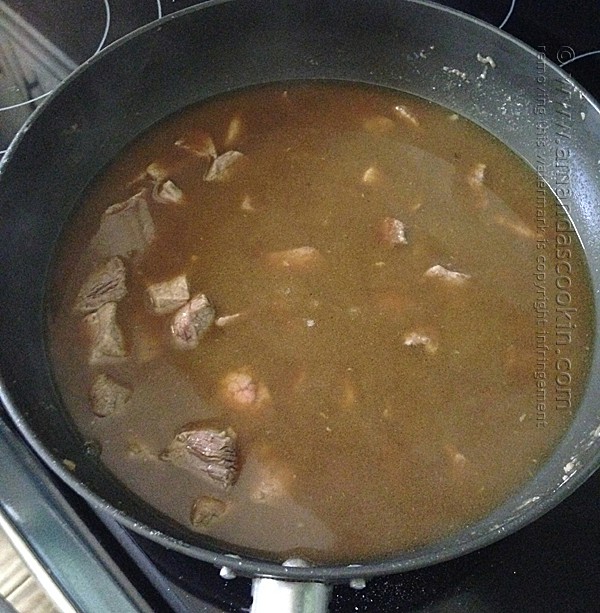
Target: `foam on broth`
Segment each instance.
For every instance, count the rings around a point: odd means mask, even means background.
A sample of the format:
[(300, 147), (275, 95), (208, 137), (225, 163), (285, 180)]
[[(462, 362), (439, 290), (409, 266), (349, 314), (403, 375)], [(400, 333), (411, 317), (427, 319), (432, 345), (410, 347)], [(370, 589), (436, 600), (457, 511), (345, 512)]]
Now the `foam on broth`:
[[(317, 563), (367, 560), (432, 542), (484, 516), (536, 472), (570, 424), (586, 378), (592, 333), (591, 299), (582, 251), (574, 232), (569, 232), (570, 293), (576, 321), (565, 344), (556, 334), (561, 315), (556, 309), (557, 201), (546, 191), (547, 229), (536, 224), (535, 203), (540, 188), (533, 172), (504, 146), (478, 127), (438, 106), (406, 94), (367, 86), (336, 83), (288, 83), (243, 90), (195, 105), (157, 125), (135, 141), (90, 186), (59, 247), (49, 295), (48, 332), (55, 375), (65, 403), (84, 435), (101, 443), (103, 461), (132, 491), (189, 528), (192, 503), (203, 494), (225, 501), (226, 513), (202, 530), (226, 542), (280, 560), (299, 555)], [(84, 280), (106, 259), (93, 244), (104, 210), (145, 188), (155, 233), (147, 248), (122, 258), (127, 271), (127, 296), (118, 302), (117, 315), (128, 356), (89, 367), (90, 342), (73, 307)], [(158, 458), (185, 424), (201, 420), (234, 429), (238, 437), (239, 479), (227, 490), (201, 476)], [(181, 351), (170, 342), (172, 315), (154, 316), (143, 302), (147, 286), (185, 273), (192, 293), (206, 293), (219, 317), (241, 314), (220, 327), (213, 324), (193, 351)], [(192, 143), (203, 131), (211, 135), (219, 154), (234, 149), (245, 157), (224, 182), (207, 181), (196, 155), (173, 144), (183, 138)], [(100, 371), (111, 376), (132, 392), (121, 411), (97, 418), (90, 410), (90, 387)], [(219, 393), (228, 374), (243, 372), (268, 390), (270, 401), (248, 408), (231, 407)], [(150, 163), (159, 165), (185, 196), (184, 204), (159, 203), (149, 195), (151, 179), (143, 174)], [(546, 258), (547, 362), (536, 345), (540, 296), (534, 276), (542, 254)], [(555, 348), (569, 359), (571, 377), (569, 405), (557, 396)], [(288, 250), (310, 247), (307, 265), (296, 266)], [(442, 270), (466, 274), (464, 278), (446, 278)], [(441, 265), (441, 276), (426, 271)]]

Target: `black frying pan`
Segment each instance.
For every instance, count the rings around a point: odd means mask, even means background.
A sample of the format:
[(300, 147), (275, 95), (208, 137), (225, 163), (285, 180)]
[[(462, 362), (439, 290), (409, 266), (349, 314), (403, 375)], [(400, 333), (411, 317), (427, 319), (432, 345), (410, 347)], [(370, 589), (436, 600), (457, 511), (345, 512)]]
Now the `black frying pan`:
[[(34, 449), (57, 474), (96, 507), (141, 534), (188, 555), (247, 575), (326, 583), (405, 571), (449, 559), (486, 545), (522, 527), (555, 506), (587, 478), (600, 463), (600, 416), (595, 403), (600, 394), (599, 354), (596, 346), (588, 388), (572, 426), (550, 459), (520, 491), (487, 518), (438, 543), (361, 566), (291, 567), (251, 557), (174, 523), (135, 496), (104, 468), (95, 447), (85, 442), (62, 407), (47, 363), (44, 339), (44, 297), (46, 276), (60, 232), (88, 183), (129, 141), (160, 119), (195, 101), (229, 90), (270, 81), (323, 78), (361, 81), (396, 88), (427, 98), (469, 118), (494, 134), (534, 167), (543, 156), (551, 188), (563, 188), (564, 172), (556, 173), (556, 160), (568, 156), (568, 191), (561, 192), (585, 248), (598, 309), (600, 281), (600, 113), (594, 102), (564, 73), (510, 36), (469, 17), (427, 2), (347, 0), (305, 1), (238, 0), (230, 2), (214, 2), (168, 17), (123, 39), (77, 70), (28, 121), (5, 155), (0, 180), (0, 395), (12, 418)], [(542, 143), (538, 137), (541, 115), (549, 121), (549, 139)], [(76, 461), (75, 473), (68, 472), (61, 462), (65, 457)], [(485, 70), (480, 58), (490, 56), (496, 65)], [(264, 587), (272, 584), (257, 583), (258, 600)], [(325, 597), (309, 591), (323, 605)]]

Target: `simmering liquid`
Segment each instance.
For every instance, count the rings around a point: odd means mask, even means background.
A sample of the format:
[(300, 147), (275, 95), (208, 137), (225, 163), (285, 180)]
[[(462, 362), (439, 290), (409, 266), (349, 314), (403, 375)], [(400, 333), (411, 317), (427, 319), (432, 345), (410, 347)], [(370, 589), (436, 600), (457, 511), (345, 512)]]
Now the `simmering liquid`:
[[(133, 491), (180, 523), (237, 547), (279, 560), (298, 555), (317, 563), (368, 560), (435, 541), (486, 515), (536, 472), (570, 424), (586, 379), (593, 325), (585, 262), (576, 235), (552, 194), (543, 191), (548, 224), (542, 224), (535, 208), (541, 189), (533, 172), (497, 140), (466, 120), (424, 100), (376, 87), (335, 83), (276, 84), (237, 92), (195, 105), (157, 125), (130, 145), (91, 185), (60, 242), (49, 293), (48, 332), (56, 379), (65, 403), (83, 434), (100, 442), (103, 462)], [(569, 312), (562, 311), (554, 271), (561, 260), (569, 263)], [(560, 395), (555, 348), (568, 360), (569, 390)], [(542, 364), (539, 335), (543, 326), (549, 359)], [(547, 305), (546, 323), (540, 324), (540, 305)]]

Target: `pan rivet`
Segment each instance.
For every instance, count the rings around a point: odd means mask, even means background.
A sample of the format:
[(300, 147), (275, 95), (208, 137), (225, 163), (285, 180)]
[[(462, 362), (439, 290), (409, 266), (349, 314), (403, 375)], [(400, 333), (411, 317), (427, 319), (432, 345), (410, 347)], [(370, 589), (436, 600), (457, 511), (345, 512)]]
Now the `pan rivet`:
[(309, 564), (304, 560), (297, 558), (293, 558), (287, 560), (283, 562), (283, 566), (290, 567), (305, 568), (309, 567)]
[(349, 586), (354, 589), (357, 590), (361, 590), (365, 588), (366, 586), (366, 580), (363, 578), (354, 578), (349, 581)]
[(219, 573), (221, 578), (228, 580), (235, 579), (236, 575), (229, 567), (223, 566), (221, 568)]

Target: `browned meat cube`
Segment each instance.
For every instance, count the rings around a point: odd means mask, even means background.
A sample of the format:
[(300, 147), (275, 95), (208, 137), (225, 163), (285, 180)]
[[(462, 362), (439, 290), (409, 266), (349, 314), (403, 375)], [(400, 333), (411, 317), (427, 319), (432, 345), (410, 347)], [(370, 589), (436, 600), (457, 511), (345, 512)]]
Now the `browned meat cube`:
[(100, 364), (115, 358), (126, 357), (124, 338), (116, 320), (116, 314), (117, 304), (114, 302), (109, 302), (100, 307), (98, 310), (88, 315), (84, 318), (84, 322), (87, 326), (91, 337), (90, 364)]
[[(350, 371), (342, 376), (339, 386), (339, 396), (336, 394), (339, 398), (339, 406), (343, 409), (352, 409), (356, 407), (359, 399), (359, 389), (355, 380)], [(327, 415), (324, 412), (323, 415)]]
[(527, 347), (526, 344), (519, 346), (512, 344), (503, 352), (503, 360), (504, 372), (512, 384), (526, 384), (530, 382), (531, 378), (531, 373), (535, 372), (536, 358), (535, 352), (531, 347)]
[(181, 204), (185, 202), (185, 197), (182, 190), (171, 180), (167, 180), (163, 182), (155, 184), (155, 185), (152, 191), (152, 196), (156, 202), (164, 204)]
[(362, 176), (362, 183), (369, 186), (374, 186), (382, 183), (384, 179), (384, 175), (381, 170), (374, 166), (371, 166), (365, 170)]
[(245, 195), (240, 206), (241, 210), (242, 210), (247, 213), (249, 213), (256, 212), (256, 208), (253, 204), (253, 200), (249, 195)]
[(172, 313), (187, 303), (190, 297), (186, 275), (179, 275), (169, 280), (153, 284), (147, 287), (146, 292), (146, 301), (152, 312), (158, 315), (162, 315)]
[(187, 136), (176, 141), (175, 145), (201, 158), (211, 158), (213, 159), (217, 157), (217, 152), (212, 138), (207, 132), (200, 131), (194, 134), (188, 134)]
[(164, 353), (167, 349), (165, 341), (162, 335), (158, 333), (153, 329), (140, 326), (136, 326), (131, 330), (131, 334), (128, 340), (130, 348), (130, 353), (138, 364), (143, 364), (148, 363), (156, 359)]
[(228, 127), (224, 142), (225, 147), (230, 147), (234, 145), (241, 135), (244, 130), (242, 119), (239, 115), (235, 115), (231, 120)]
[(466, 456), (454, 445), (450, 443), (448, 443), (443, 446), (443, 453), (446, 465), (447, 465), (449, 474), (453, 479), (460, 480), (467, 478), (470, 472), (469, 467), (469, 463)]
[(225, 182), (231, 179), (235, 168), (244, 157), (244, 154), (238, 151), (229, 151), (220, 155), (214, 160), (204, 177), (204, 180), (210, 182)]
[(279, 499), (289, 496), (289, 486), (294, 478), (292, 471), (286, 467), (282, 467), (278, 470), (272, 467), (264, 467), (259, 481), (251, 494), (251, 498), (256, 502), (266, 504), (274, 503)]
[(459, 470), (464, 468), (467, 462), (466, 457), (459, 451), (455, 445), (451, 444), (445, 444), (443, 448), (445, 454), (448, 460), (452, 467)]
[(437, 278), (446, 282), (459, 285), (470, 279), (470, 275), (466, 273), (463, 273), (450, 270), (440, 265), (434, 265), (424, 273), (424, 277)]
[(146, 442), (136, 437), (130, 438), (127, 443), (127, 457), (138, 460), (142, 462), (150, 462), (159, 461), (156, 452), (153, 452)]
[(467, 177), (467, 181), (470, 186), (475, 189), (479, 189), (483, 187), (485, 178), (486, 164), (480, 163), (476, 163), (471, 169)]
[(257, 462), (256, 470), (252, 472), (252, 482), (250, 486), (250, 497), (254, 502), (267, 505), (275, 505), (284, 500), (290, 500), (296, 475), (289, 465), (277, 455), (276, 451), (268, 444), (264, 443), (255, 449), (252, 454)]
[(135, 252), (143, 252), (146, 248), (155, 238), (155, 227), (143, 192), (140, 192), (127, 200), (109, 207), (102, 216), (99, 229), (93, 240), (93, 245), (98, 252), (105, 256), (127, 256)]
[(495, 223), (509, 230), (513, 233), (522, 238), (533, 240), (536, 240), (537, 234), (535, 230), (520, 220), (503, 215), (498, 214), (493, 217)]
[(219, 396), (222, 402), (228, 407), (236, 410), (241, 409), (259, 409), (270, 404), (271, 396), (268, 387), (261, 381), (256, 379), (249, 367), (243, 367), (238, 370), (230, 372), (220, 381), (219, 388)]
[(472, 203), (475, 208), (480, 210), (488, 208), (489, 204), (488, 196), (485, 185), (486, 164), (480, 163), (476, 163), (469, 171), (466, 177), (466, 181), (472, 191), (474, 197)]
[(160, 459), (177, 465), (226, 488), (234, 483), (238, 474), (237, 437), (232, 428), (221, 429), (207, 426), (202, 423), (192, 423), (184, 427), (182, 431), (177, 434), (172, 442), (161, 455)]
[(95, 311), (103, 305), (109, 302), (117, 302), (123, 298), (127, 293), (126, 284), (126, 275), (125, 266), (119, 257), (113, 257), (89, 276), (79, 291), (76, 301), (75, 309), (83, 313), (89, 313)]
[(308, 381), (308, 371), (304, 365), (297, 365), (292, 368), (287, 378), (284, 390), (288, 393), (292, 395), (302, 394)]
[(176, 347), (183, 349), (193, 349), (197, 347), (201, 338), (213, 323), (215, 318), (215, 309), (204, 294), (198, 294), (182, 307), (176, 313), (171, 324), (171, 329)]
[(227, 503), (221, 500), (211, 496), (202, 495), (195, 500), (191, 509), (190, 520), (193, 527), (199, 529), (208, 528), (220, 518), (227, 510)]
[(406, 228), (404, 224), (396, 218), (386, 217), (381, 222), (379, 225), (377, 234), (380, 242), (391, 247), (398, 245), (405, 245), (409, 243), (406, 237)]
[(414, 347), (423, 347), (426, 352), (430, 354), (436, 353), (438, 349), (438, 343), (430, 336), (421, 332), (411, 332), (405, 335), (403, 343), (405, 346)]
[(145, 173), (147, 177), (156, 182), (160, 182), (168, 180), (169, 173), (168, 169), (164, 166), (158, 162), (154, 162), (147, 166)]
[(377, 292), (373, 295), (373, 299), (377, 312), (393, 316), (404, 315), (415, 306), (415, 301), (413, 297), (404, 292), (392, 290), (383, 291)]
[(131, 391), (126, 387), (118, 383), (108, 375), (99, 374), (94, 381), (90, 391), (90, 399), (92, 412), (99, 417), (105, 417), (121, 410), (131, 395)]
[(270, 266), (275, 268), (286, 269), (293, 271), (301, 271), (314, 269), (323, 263), (323, 257), (318, 249), (308, 246), (295, 248), (286, 250), (270, 252), (265, 255), (265, 262)]
[(394, 108), (394, 113), (398, 119), (409, 125), (413, 127), (419, 127), (420, 123), (416, 116), (408, 110), (405, 106), (401, 105), (396, 105)]
[(395, 131), (396, 125), (394, 121), (382, 115), (376, 115), (366, 119), (363, 124), (365, 130), (374, 134), (381, 135)]

